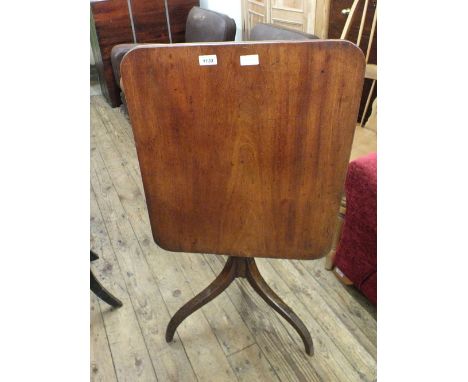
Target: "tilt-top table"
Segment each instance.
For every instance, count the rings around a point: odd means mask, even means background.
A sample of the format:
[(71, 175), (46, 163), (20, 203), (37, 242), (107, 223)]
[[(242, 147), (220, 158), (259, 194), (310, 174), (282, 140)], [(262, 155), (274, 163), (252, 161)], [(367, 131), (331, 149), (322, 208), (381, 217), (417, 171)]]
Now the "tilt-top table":
[(299, 42), (269, 42), (151, 45), (137, 48), (128, 53), (122, 61), (121, 70), (140, 166), (153, 237), (159, 246), (169, 251), (221, 254), (230, 256), (220, 275), (204, 290), (176, 312), (167, 327), (166, 340), (171, 341), (178, 326), (185, 318), (218, 295), (237, 277), (245, 277), (258, 294), (294, 327), (302, 338), (307, 354), (313, 354), (312, 340), (305, 325), (287, 305), (269, 288), (256, 267), (255, 257), (310, 260), (324, 257), (331, 248), (356, 123), (365, 67), (363, 53), (354, 45), (346, 41), (312, 40)]

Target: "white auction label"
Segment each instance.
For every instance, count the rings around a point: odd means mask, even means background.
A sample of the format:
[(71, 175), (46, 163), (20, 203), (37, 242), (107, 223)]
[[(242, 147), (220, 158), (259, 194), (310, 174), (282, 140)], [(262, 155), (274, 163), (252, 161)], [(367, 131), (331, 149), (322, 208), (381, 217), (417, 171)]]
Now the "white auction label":
[(217, 56), (215, 55), (201, 55), (203, 56), (199, 56), (199, 65), (202, 66), (213, 65), (217, 65)]
[(255, 55), (246, 55), (240, 56), (240, 65), (242, 66), (259, 65), (259, 55), (257, 54), (253, 54)]

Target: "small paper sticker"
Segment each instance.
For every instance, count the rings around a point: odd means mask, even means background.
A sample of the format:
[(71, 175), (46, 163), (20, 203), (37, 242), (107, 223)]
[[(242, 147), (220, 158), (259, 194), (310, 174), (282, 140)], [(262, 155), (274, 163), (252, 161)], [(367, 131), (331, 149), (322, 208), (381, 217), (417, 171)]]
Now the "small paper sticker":
[(243, 66), (259, 65), (259, 58), (258, 54), (253, 54), (255, 55), (246, 55), (240, 56), (240, 65)]
[(215, 55), (201, 55), (203, 56), (199, 56), (199, 65), (202, 66), (217, 65), (217, 56)]

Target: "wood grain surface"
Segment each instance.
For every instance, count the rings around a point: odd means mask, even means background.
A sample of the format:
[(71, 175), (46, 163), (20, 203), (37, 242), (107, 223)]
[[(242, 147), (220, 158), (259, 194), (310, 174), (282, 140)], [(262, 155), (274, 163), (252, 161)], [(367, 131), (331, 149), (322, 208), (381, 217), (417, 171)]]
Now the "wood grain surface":
[[(174, 42), (185, 42), (185, 29), (187, 16), (191, 8), (200, 4), (198, 0), (135, 0), (131, 1), (125, 0), (119, 0), (105, 1), (93, 0), (90, 2), (91, 8), (92, 28), (96, 28), (91, 35), (93, 41), (93, 50), (102, 83), (102, 92), (112, 106), (115, 107), (121, 104), (120, 91), (115, 79), (111, 62), (111, 50), (115, 45), (125, 43), (170, 43), (170, 33)], [(166, 17), (166, 3), (168, 8), (170, 32), (168, 28), (168, 21)], [(135, 37), (132, 30), (132, 21), (134, 29)]]
[(95, 30), (95, 36), (90, 36), (96, 41), (92, 45), (97, 67), (99, 71), (101, 86), (104, 95), (110, 104), (114, 107), (120, 105), (120, 90), (117, 85), (113, 72), (110, 55), (113, 46), (123, 43), (133, 43), (134, 41), (131, 22), (127, 0), (115, 0), (111, 1), (94, 1), (90, 2), (92, 23)]
[(188, 14), (193, 7), (200, 5), (198, 0), (170, 0), (167, 4), (168, 8), (170, 27), (171, 31), (172, 43), (181, 43), (185, 41), (185, 31), (187, 18)]
[[(152, 45), (135, 49), (122, 61), (122, 76), (139, 159), (154, 241), (163, 248), (172, 251), (224, 254), (236, 256), (312, 259), (324, 256), (330, 249), (354, 133), (364, 74), (364, 58), (362, 52), (348, 41), (323, 41)], [(199, 66), (199, 55), (217, 54), (218, 65), (213, 66)], [(260, 65), (240, 66), (240, 55), (258, 54)]]
[(139, 43), (162, 43), (169, 42), (169, 32), (166, 17), (166, 13), (164, 0), (139, 0), (131, 2), (131, 7), (136, 37), (136, 41)]
[[(314, 339), (315, 355), (311, 358), (304, 353), (300, 336), (257, 295), (245, 279), (237, 279), (227, 290), (182, 323), (175, 334), (175, 341), (169, 345), (165, 342), (164, 333), (171, 316), (188, 300), (200, 292), (224, 268), (225, 256), (166, 252), (153, 242), (132, 130), (124, 114), (108, 105), (103, 97), (94, 95), (91, 99), (91, 247), (101, 258), (90, 265), (100, 281), (123, 301), (123, 308), (115, 309), (91, 295), (92, 306), (96, 308), (91, 311), (91, 381), (259, 381), (374, 382), (376, 378), (376, 308), (357, 291), (340, 283), (332, 273), (324, 270), (324, 259), (309, 261), (270, 259), (256, 259), (260, 272), (271, 287), (303, 320)], [(354, 150), (363, 143), (355, 140), (360, 136), (355, 133)], [(370, 356), (364, 357), (362, 347)], [(358, 126), (357, 131), (367, 130)]]

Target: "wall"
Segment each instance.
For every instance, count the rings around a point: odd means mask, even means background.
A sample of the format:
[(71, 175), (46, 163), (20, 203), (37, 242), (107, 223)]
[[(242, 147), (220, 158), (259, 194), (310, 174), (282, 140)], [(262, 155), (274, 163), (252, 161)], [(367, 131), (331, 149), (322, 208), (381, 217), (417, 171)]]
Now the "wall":
[(238, 41), (242, 40), (242, 19), (241, 0), (200, 0), (200, 7), (218, 12), (223, 13), (234, 19), (236, 23), (237, 31), (236, 36), (236, 40)]

